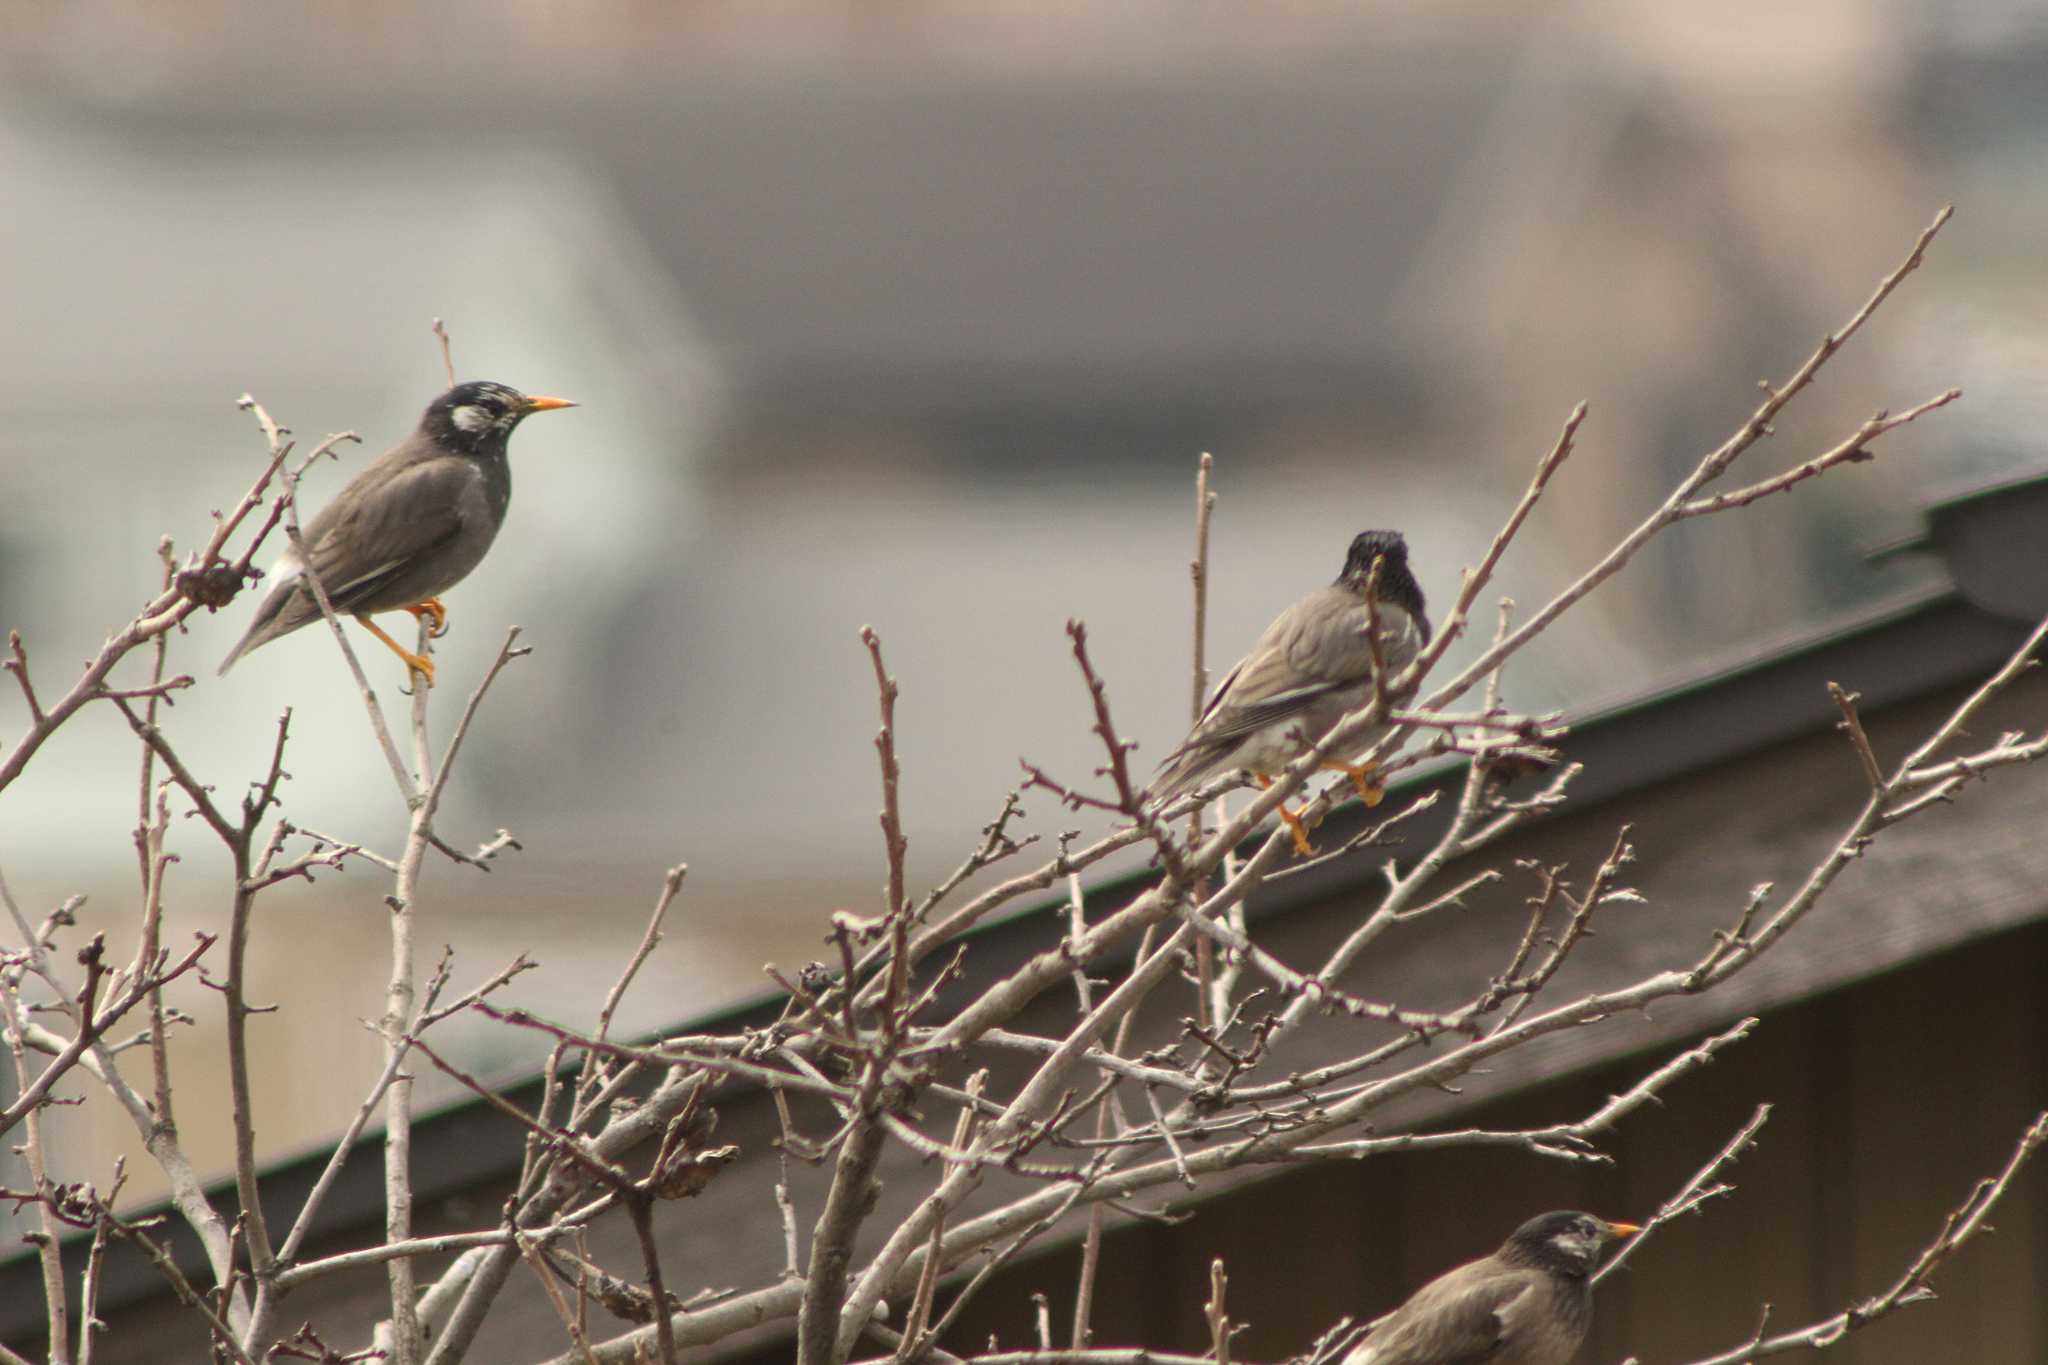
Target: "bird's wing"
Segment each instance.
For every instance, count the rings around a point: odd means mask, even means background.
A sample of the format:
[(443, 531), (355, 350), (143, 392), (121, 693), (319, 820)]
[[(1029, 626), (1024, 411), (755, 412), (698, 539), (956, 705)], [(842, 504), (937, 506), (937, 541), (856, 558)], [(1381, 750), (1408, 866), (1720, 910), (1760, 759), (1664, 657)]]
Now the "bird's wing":
[(362, 476), (369, 487), (361, 497), (342, 495), (322, 511), (305, 533), (311, 564), (337, 610), (346, 610), (358, 603), (375, 599), (382, 584), (420, 555), (457, 535), (481, 490), (482, 475), (470, 461), (449, 456), (408, 464), (381, 478), (370, 478), (379, 472), (374, 465)]
[(1344, 1365), (1481, 1365), (1500, 1358), (1517, 1305), (1537, 1289), (1539, 1271), (1505, 1271), (1498, 1264), (1460, 1267), (1425, 1286), (1368, 1335)]
[[(1327, 694), (1371, 680), (1372, 652), (1367, 640), (1371, 616), (1365, 604), (1352, 594), (1334, 586), (1307, 597), (1279, 617), (1213, 696), (1188, 743), (1206, 745), (1227, 743), (1298, 715)], [(1413, 646), (1398, 654), (1393, 645), (1413, 633), (1405, 614), (1396, 607), (1382, 606), (1382, 654), (1396, 668), (1414, 654)]]
[[(1371, 680), (1373, 652), (1366, 641), (1372, 615), (1359, 596), (1333, 584), (1297, 602), (1271, 624), (1249, 654), (1230, 671), (1212, 693), (1200, 719), (1182, 743), (1164, 759), (1146, 795), (1149, 801), (1170, 797), (1229, 760), (1230, 751), (1241, 739), (1304, 713), (1327, 695)], [(1404, 666), (1422, 646), (1418, 623), (1397, 606), (1381, 604), (1381, 655), (1391, 670)]]

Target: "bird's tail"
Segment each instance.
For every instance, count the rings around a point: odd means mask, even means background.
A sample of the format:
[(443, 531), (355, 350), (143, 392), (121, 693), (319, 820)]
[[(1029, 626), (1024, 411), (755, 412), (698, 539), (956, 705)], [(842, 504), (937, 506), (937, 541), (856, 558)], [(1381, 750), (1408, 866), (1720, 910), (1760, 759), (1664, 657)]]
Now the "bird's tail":
[(258, 637), (260, 627), (252, 627), (234, 646), (219, 665), (216, 676), (224, 676), (242, 656), (267, 641)]
[(259, 606), (255, 617), (248, 629), (219, 665), (217, 676), (225, 675), (241, 657), (302, 624), (303, 620), (288, 619), (299, 614), (286, 611), (296, 596), (297, 582), (288, 580), (275, 587)]
[(1205, 747), (1183, 745), (1163, 761), (1151, 781), (1139, 795), (1141, 808), (1156, 811), (1178, 796), (1198, 785), (1210, 772), (1215, 756)]

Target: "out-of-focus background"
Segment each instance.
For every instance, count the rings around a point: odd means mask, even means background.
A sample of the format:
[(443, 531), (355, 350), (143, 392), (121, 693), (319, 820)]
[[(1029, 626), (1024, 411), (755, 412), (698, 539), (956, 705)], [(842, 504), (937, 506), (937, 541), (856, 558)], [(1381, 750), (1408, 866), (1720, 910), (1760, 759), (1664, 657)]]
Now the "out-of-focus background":
[[(1932, 493), (2039, 466), (2048, 352), (2048, 13), (2025, 3), (1446, 4), (696, 3), (7, 5), (0, 57), (0, 625), (21, 631), (42, 688), (54, 690), (157, 585), (159, 536), (190, 550), (262, 467), (263, 443), (234, 400), (247, 390), (305, 439), (354, 428), (366, 442), (311, 478), (314, 504), (405, 431), (445, 381), (430, 319), (447, 319), (459, 372), (581, 401), (518, 432), (513, 511), (491, 560), (453, 595), (434, 724), (444, 734), (511, 623), (535, 646), (489, 701), (441, 825), (460, 844), (509, 827), (525, 845), (487, 877), (438, 863), (425, 883), (425, 950), (452, 943), (465, 982), (527, 949), (546, 966), (518, 994), (547, 1013), (587, 1015), (634, 942), (667, 864), (692, 865), (679, 917), (621, 1023), (644, 1028), (759, 992), (761, 963), (818, 957), (827, 910), (879, 908), (873, 684), (856, 632), (873, 623), (897, 677), (911, 863), (922, 880), (954, 866), (1019, 777), (1019, 754), (1079, 781), (1099, 762), (1061, 623), (1085, 617), (1120, 722), (1155, 761), (1186, 726), (1193, 468), (1216, 454), (1212, 662), (1225, 666), (1280, 607), (1334, 574), (1354, 531), (1401, 527), (1431, 597), (1447, 601), (1578, 399), (1593, 405), (1577, 458), (1503, 570), (1502, 589), (1533, 605), (1591, 561), (1867, 295), (1944, 201), (1960, 207), (1931, 261), (1753, 456), (1752, 475), (1810, 456), (1870, 413), (1962, 385), (1966, 402), (1886, 442), (1878, 460), (1741, 516), (1686, 525), (1552, 634), (1512, 681), (1519, 705), (1580, 708), (1643, 689), (1910, 582), (1915, 565), (1864, 563)], [(269, 893), (254, 952), (266, 1075), (257, 1127), (274, 1154), (332, 1137), (373, 1075), (383, 978), (385, 878), (362, 868)], [(261, 772), (279, 711), (293, 708), (291, 818), (388, 850), (404, 821), (331, 641), (308, 630), (212, 678), (254, 604), (245, 598), (175, 642), (171, 666), (201, 678), (166, 719), (185, 756), (227, 795)], [(134, 926), (134, 741), (106, 711), (74, 724), (0, 800), (0, 867), (31, 914), (79, 891), (118, 945)], [(176, 936), (223, 920), (225, 858), (187, 821), (169, 898)], [(493, 1075), (533, 1065), (531, 1040), (474, 1029), (457, 1050)], [(194, 1067), (184, 1136), (214, 1170), (229, 1150)], [(135, 1140), (74, 1123), (66, 1138), (83, 1175)], [(195, 990), (188, 1054), (218, 1046), (217, 1007)], [(1026, 828), (1050, 835), (1081, 820), (1035, 799)], [(374, 644), (363, 655), (389, 700), (402, 678)], [(13, 688), (0, 689), (0, 734), (25, 722)]]

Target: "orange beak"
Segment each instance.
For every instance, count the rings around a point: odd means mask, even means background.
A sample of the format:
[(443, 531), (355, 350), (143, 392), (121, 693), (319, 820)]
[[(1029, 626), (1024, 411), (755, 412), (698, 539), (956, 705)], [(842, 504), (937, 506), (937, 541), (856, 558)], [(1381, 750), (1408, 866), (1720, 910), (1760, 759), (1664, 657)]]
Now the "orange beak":
[(1641, 1230), (1641, 1225), (1633, 1223), (1621, 1222), (1610, 1222), (1607, 1227), (1612, 1237), (1619, 1238), (1633, 1235)]
[(563, 398), (544, 396), (527, 396), (526, 401), (526, 412), (530, 413), (569, 408), (578, 406), (575, 402)]

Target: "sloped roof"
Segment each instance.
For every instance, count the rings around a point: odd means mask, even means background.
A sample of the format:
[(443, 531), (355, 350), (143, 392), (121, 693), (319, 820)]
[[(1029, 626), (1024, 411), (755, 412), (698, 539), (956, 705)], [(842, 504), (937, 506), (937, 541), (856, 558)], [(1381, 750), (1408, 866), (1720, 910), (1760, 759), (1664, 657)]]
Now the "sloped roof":
[[(1354, 410), (1412, 401), (1416, 375), (1397, 310), (1463, 160), (1492, 114), (1487, 95), (1514, 54), (1514, 35), (1390, 33), (1297, 65), (1165, 63), (1159, 69), (1009, 81), (904, 69), (795, 82), (703, 70), (663, 86), (541, 87), (530, 101), (479, 79), (398, 83), (378, 98), (272, 100), (245, 82), (172, 90), (145, 110), (89, 103), (77, 90), (33, 85), (44, 115), (60, 111), (87, 133), (146, 149), (141, 165), (171, 164), (224, 143), (274, 164), (292, 201), (317, 199), (297, 169), (364, 146), (415, 145), (427, 154), (414, 195), (463, 202), (472, 173), (519, 178), (535, 200), (574, 200), (607, 179), (721, 362), (732, 362), (744, 409), (756, 415), (956, 412), (1051, 403), (1064, 410), (1193, 404), (1222, 413), (1353, 393)], [(405, 263), (421, 259), (372, 237), (369, 247)], [(531, 165), (507, 149), (531, 146)]]
[[(1838, 716), (1824, 685), (1834, 679), (1861, 692), (1864, 718), (1881, 753), (1919, 733), (1938, 706), (2000, 665), (2027, 631), (2026, 621), (1984, 610), (1955, 587), (1939, 584), (1579, 722), (1565, 746), (1587, 768), (1563, 814), (1520, 836), (1558, 848), (1604, 849), (1621, 819), (1645, 821), (1632, 878), (1655, 890), (1657, 912), (1610, 923), (1572, 959), (1556, 989), (1574, 993), (1636, 976), (1649, 955), (1700, 942), (1730, 918), (1750, 880), (1797, 875), (1861, 796), (1853, 757), (1832, 728)], [(1475, 1076), (1458, 1097), (1435, 1091), (1406, 1102), (1396, 1121), (1430, 1119), (1538, 1078), (1550, 1078), (1830, 988), (2048, 913), (2048, 849), (2040, 842), (2034, 814), (2048, 804), (2048, 769), (2025, 767), (2000, 775), (2004, 801), (1913, 821), (1870, 853), (1878, 869), (1835, 890), (1825, 933), (1794, 934), (1755, 969), (1706, 997), (1669, 1002), (1626, 1031), (1574, 1030), (1540, 1042), (1512, 1078)], [(520, 1159), (521, 1134), (475, 1101), (420, 1117), (413, 1136), (417, 1199), (423, 1207), (510, 1175)], [(1402, 1003), (1426, 1009), (1457, 998), (1471, 961), (1487, 959), (1498, 925), (1474, 914), (1430, 921), (1426, 935), (1390, 942), (1362, 971), (1361, 991), (1397, 982)], [(1314, 868), (1269, 885), (1252, 905), (1276, 941), (1299, 948), (1305, 960), (1379, 868), (1359, 856)], [(1058, 920), (1038, 907), (980, 927), (955, 1002), (1048, 944)], [(2031, 546), (2048, 534), (2047, 480), (1937, 506), (1930, 523), (1951, 533), (1943, 553), (1974, 540), (1959, 510), (2025, 509)], [(381, 1224), (381, 1182), (368, 1138), (323, 1211), (326, 1236)], [(722, 1137), (740, 1140), (747, 1159), (765, 1159), (774, 1127), (764, 1099), (737, 1083), (721, 1092)], [(40, 1330), (33, 1258), (0, 1265), (0, 1336), (20, 1341)], [(105, 1268), (103, 1312), (161, 1294), (161, 1281), (142, 1264), (114, 1260)], [(322, 1163), (316, 1155), (270, 1170), (263, 1185), (280, 1209), (296, 1207)], [(687, 1032), (768, 1024), (783, 1002), (772, 998), (678, 1025)], [(747, 1250), (721, 1245), (702, 1278), (728, 1284), (751, 1268)], [(704, 1249), (681, 1245), (663, 1255), (675, 1283), (695, 1283)], [(1133, 874), (1094, 887), (1090, 906), (1111, 906), (1145, 881)], [(1356, 1036), (1321, 1038), (1313, 1025), (1301, 1035), (1308, 1048), (1355, 1050)], [(1457, 778), (1443, 770), (1416, 778), (1403, 795)], [(745, 1182), (717, 1181), (704, 1197), (715, 1206)], [(2034, 680), (2009, 705), (2037, 706), (2043, 685)], [(1430, 839), (1430, 813), (1409, 827), (1410, 846)], [(1355, 809), (1332, 816), (1331, 840), (1360, 818)], [(899, 1201), (915, 1184), (904, 1171), (884, 1200)], [(1818, 780), (1832, 753), (1840, 756), (1840, 780)], [(532, 1083), (510, 1087), (514, 1102), (531, 1103)]]
[(1002, 89), (938, 86), (802, 89), (768, 101), (683, 101), (644, 112), (631, 136), (592, 129), (586, 144), (613, 174), (713, 342), (740, 355), (748, 406), (860, 414), (881, 407), (980, 404), (1194, 401), (1222, 407), (1317, 392), (1341, 376), (1384, 401), (1413, 378), (1389, 310), (1438, 213), (1452, 173), (1487, 110), (1470, 92), (1499, 59), (1462, 51), (1437, 64), (1372, 53), (1345, 67), (1218, 80), (1198, 71), (1149, 82), (1050, 82)]

